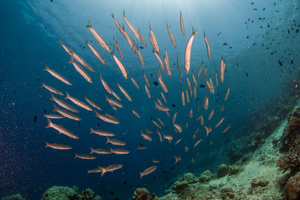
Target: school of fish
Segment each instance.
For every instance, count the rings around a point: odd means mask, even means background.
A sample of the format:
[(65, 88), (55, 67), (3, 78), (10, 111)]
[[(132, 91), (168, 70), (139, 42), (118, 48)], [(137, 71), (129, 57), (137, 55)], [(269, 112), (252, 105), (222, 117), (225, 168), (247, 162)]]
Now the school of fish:
[[(153, 49), (153, 63), (157, 64), (157, 79), (159, 86), (160, 96), (153, 96), (151, 91), (155, 90), (151, 85), (147, 76), (147, 63), (145, 63), (136, 39), (144, 44), (145, 48), (148, 47), (140, 29), (137, 30), (129, 21), (125, 15), (125, 10), (123, 14), (125, 22), (131, 33), (126, 32), (125, 27), (120, 25), (113, 13), (111, 15), (118, 29), (128, 44), (132, 51), (136, 54), (142, 67), (141, 69), (143, 77), (145, 81), (143, 89), (126, 69), (126, 67), (118, 57), (126, 59), (126, 52), (123, 52), (114, 36), (113, 41), (113, 48), (111, 49), (94, 27), (90, 21), (86, 26), (102, 48), (101, 50), (86, 39), (85, 43), (96, 57), (103, 65), (107, 65), (106, 59), (101, 56), (102, 49), (109, 52), (121, 73), (123, 77), (133, 84), (137, 90), (145, 90), (138, 95), (144, 95), (153, 100), (153, 104), (157, 112), (157, 116), (151, 117), (151, 121), (144, 130), (138, 130), (135, 132), (140, 132), (140, 139), (142, 143), (147, 145), (136, 146), (136, 149), (142, 151), (146, 149), (148, 144), (154, 140), (162, 142), (165, 140), (172, 145), (177, 146), (183, 139), (181, 134), (189, 134), (195, 143), (190, 146), (184, 146), (184, 151), (188, 153), (189, 149), (196, 149), (205, 139), (205, 135), (207, 136), (213, 132), (224, 133), (229, 130), (230, 125), (223, 125), (221, 129), (217, 128), (223, 124), (226, 116), (222, 116), (215, 125), (211, 125), (207, 122), (213, 118), (215, 111), (223, 112), (225, 108), (224, 104), (217, 109), (210, 106), (210, 97), (215, 94), (216, 89), (219, 85), (219, 79), (223, 84), (225, 77), (225, 71), (226, 61), (222, 56), (220, 59), (220, 66), (219, 73), (216, 71), (214, 76), (215, 82), (208, 76), (206, 65), (203, 74), (203, 78), (208, 90), (205, 96), (197, 97), (197, 91), (199, 87), (197, 78), (199, 79), (203, 70), (204, 62), (199, 63), (199, 69), (196, 76), (193, 73), (191, 63), (192, 47), (194, 40), (198, 32), (193, 28), (190, 36), (185, 47), (182, 51), (184, 55), (184, 66), (186, 74), (186, 87), (178, 88), (181, 94), (178, 99), (187, 112), (182, 113), (174, 108), (168, 106), (166, 95), (171, 91), (167, 88), (171, 85), (169, 81), (165, 81), (163, 73), (167, 72), (169, 77), (176, 73), (180, 73), (180, 80), (171, 79), (183, 85), (180, 57), (177, 56), (176, 60), (177, 64), (177, 69), (172, 69), (170, 63), (175, 63), (175, 61), (170, 61), (166, 47), (162, 58), (160, 54), (161, 51), (154, 32), (149, 22), (149, 37), (151, 45)], [(100, 106), (87, 96), (76, 98), (67, 92), (64, 99), (69, 100), (68, 103), (58, 96), (64, 96), (64, 93), (53, 87), (42, 82), (42, 86), (51, 93), (51, 100), (58, 105), (54, 105), (54, 114), (44, 114), (48, 122), (47, 128), (52, 128), (64, 135), (73, 139), (79, 139), (78, 135), (74, 132), (63, 126), (51, 121), (66, 118), (77, 121), (81, 120), (79, 114), (84, 110), (95, 113), (95, 117), (100, 118), (103, 123), (118, 124), (122, 123), (122, 119), (118, 119), (112, 114), (108, 114), (104, 107)], [(94, 134), (107, 139), (106, 143), (96, 148), (90, 147), (90, 154), (79, 154), (75, 153), (75, 158), (87, 160), (97, 159), (96, 154), (101, 155), (117, 154), (122, 155), (131, 153), (126, 147), (126, 141), (113, 138), (119, 135), (109, 130), (99, 130), (94, 127), (90, 127), (90, 134)], [(106, 82), (104, 74), (98, 74), (97, 77), (100, 78), (103, 88), (107, 93), (103, 94), (107, 103), (116, 111), (125, 107), (124, 96), (129, 102), (136, 101), (130, 96), (138, 91), (136, 91), (128, 91), (116, 81), (112, 83)], [(87, 62), (61, 41), (59, 43), (70, 56), (70, 62), (83, 79), (92, 85), (94, 76), (88, 73), (96, 71)], [(87, 173), (101, 173), (101, 177), (108, 172), (113, 172), (122, 168), (124, 164), (115, 162), (108, 166), (95, 166), (95, 169), (87, 169)], [(72, 84), (68, 79), (47, 65), (44, 70), (48, 72), (54, 77), (61, 82), (71, 86)], [(156, 172), (157, 164), (161, 162), (154, 157), (152, 159), (153, 164), (145, 169), (140, 169), (140, 178)], [(199, 126), (196, 130), (189, 130), (189, 124), (182, 121), (176, 121), (178, 114), (185, 114)], [(46, 147), (59, 150), (69, 150), (74, 149), (70, 146), (65, 144), (50, 143), (46, 142)], [(173, 35), (170, 26), (166, 23), (166, 31), (174, 48), (179, 48)], [(211, 59), (211, 49), (207, 38), (205, 32), (203, 32), (208, 59)], [(186, 33), (184, 26), (182, 13), (180, 10), (180, 27), (184, 37)], [(203, 109), (206, 110), (210, 107), (210, 113), (206, 119), (200, 111), (203, 102)], [(132, 118), (141, 118), (141, 114), (137, 110), (132, 108)], [(197, 103), (197, 107), (188, 106), (193, 99), (200, 99), (201, 104)], [(162, 129), (166, 123), (165, 119), (171, 121), (172, 127), (166, 130)], [(227, 91), (224, 95), (224, 102), (228, 99), (231, 87), (229, 85)], [(174, 155), (174, 164), (178, 163), (181, 159), (181, 155)], [(204, 137), (200, 137), (201, 127)], [(190, 157), (191, 162), (194, 162), (194, 157)], [(114, 91), (113, 83), (118, 89)], [(133, 35), (130, 39), (129, 34)], [(157, 135), (153, 134), (155, 131)]]

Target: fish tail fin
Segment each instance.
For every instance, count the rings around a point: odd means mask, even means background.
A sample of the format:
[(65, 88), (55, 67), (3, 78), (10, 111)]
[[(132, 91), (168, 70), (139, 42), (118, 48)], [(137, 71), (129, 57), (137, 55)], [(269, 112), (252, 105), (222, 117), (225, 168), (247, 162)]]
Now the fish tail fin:
[(155, 104), (155, 109), (159, 108), (158, 107), (158, 105), (155, 100), (153, 100)]
[(61, 39), (59, 43), (61, 45), (63, 45), (63, 43)]
[(89, 28), (92, 27), (91, 21), (89, 20), (88, 19), (88, 24), (85, 26)]
[[(150, 30), (151, 30), (151, 27), (150, 22), (148, 22)], [(149, 35), (150, 35), (150, 34), (149, 33)]]
[(116, 86), (119, 86), (118, 80), (116, 83)]
[(203, 34), (205, 38), (206, 37), (205, 30), (203, 30)]
[(74, 159), (76, 159), (78, 156), (79, 155), (75, 153), (75, 155)]
[(67, 91), (66, 93), (66, 97), (63, 99), (69, 99), (70, 97), (69, 93)]
[(45, 147), (49, 147), (49, 143), (45, 141), (46, 144)]
[(94, 129), (90, 128), (91, 132), (90, 130), (90, 134), (94, 133)]
[(109, 137), (107, 137), (107, 139), (106, 144), (110, 142)]
[[(41, 88), (44, 87), (45, 87), (44, 81), (43, 83), (41, 80), (42, 85)], [(51, 94), (52, 94), (52, 93), (51, 92)]]
[(46, 66), (44, 70), (44, 71), (48, 71), (49, 68), (47, 64), (46, 65)]
[(140, 173), (140, 179), (144, 176), (142, 175), (144, 174)]
[(95, 116), (98, 117), (99, 115), (99, 114), (95, 109)]
[(73, 53), (71, 56), (71, 59), (68, 63), (72, 64), (75, 63), (74, 60)]
[(95, 152), (94, 149), (90, 147), (91, 151), (90, 154), (94, 153)]
[(98, 167), (101, 169), (101, 177), (106, 173), (106, 169), (102, 167)]
[(195, 35), (198, 33), (192, 26), (192, 30), (194, 36)]
[(48, 123), (46, 127), (44, 128), (51, 128), (53, 124), (49, 118), (47, 118)]
[(86, 37), (84, 43), (87, 44), (88, 44), (88, 41)]
[(112, 18), (114, 18), (114, 15), (112, 11), (111, 14)]
[(123, 15), (125, 18), (125, 8), (123, 11)]
[(110, 153), (111, 155), (113, 151), (111, 147), (110, 148)]
[(54, 108), (54, 110), (52, 111), (57, 112), (58, 111), (58, 107), (53, 104)]
[(100, 73), (100, 78), (102, 81), (102, 75)]
[(105, 95), (106, 101), (108, 101), (108, 97), (106, 93)]

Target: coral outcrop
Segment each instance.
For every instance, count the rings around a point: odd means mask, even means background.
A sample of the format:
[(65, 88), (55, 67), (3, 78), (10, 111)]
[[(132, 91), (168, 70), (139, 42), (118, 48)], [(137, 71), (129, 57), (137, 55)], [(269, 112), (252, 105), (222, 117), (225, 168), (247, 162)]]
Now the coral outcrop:
[(134, 193), (134, 196), (131, 198), (134, 200), (158, 200), (158, 197), (154, 194), (153, 193), (151, 197), (150, 194), (150, 192), (145, 188), (137, 188)]
[(94, 192), (90, 189), (89, 188), (84, 191), (80, 192), (79, 193), (79, 189), (75, 186), (74, 186), (71, 188), (63, 186), (54, 186), (50, 188), (43, 194), (43, 196), (42, 200), (71, 200), (69, 199), (76, 200), (101, 200), (101, 197), (97, 195), (95, 198), (93, 198)]
[(204, 183), (209, 181), (213, 178), (213, 174), (208, 170), (207, 170), (201, 174), (199, 178), (199, 182)]
[(186, 188), (188, 187), (188, 181), (184, 180), (182, 181), (176, 182), (174, 188), (176, 192), (176, 193), (180, 193), (181, 192)]
[(218, 169), (217, 173), (217, 177), (222, 177), (226, 176), (229, 172), (229, 167), (225, 164), (221, 164)]
[(300, 199), (300, 172), (297, 173), (297, 174), (289, 179), (286, 185), (284, 193), (284, 200), (296, 200)]
[(184, 173), (183, 179), (187, 181), (189, 183), (197, 182), (195, 179), (195, 177), (193, 173), (186, 173), (185, 175)]
[(288, 120), (288, 123), (285, 129), (281, 138), (282, 145), (280, 149), (281, 152), (287, 152), (287, 154), (280, 157), (277, 162), (276, 166), (280, 168), (278, 169), (284, 172), (290, 170), (290, 174), (295, 175), (299, 170), (300, 172), (300, 108), (298, 108), (293, 111)]

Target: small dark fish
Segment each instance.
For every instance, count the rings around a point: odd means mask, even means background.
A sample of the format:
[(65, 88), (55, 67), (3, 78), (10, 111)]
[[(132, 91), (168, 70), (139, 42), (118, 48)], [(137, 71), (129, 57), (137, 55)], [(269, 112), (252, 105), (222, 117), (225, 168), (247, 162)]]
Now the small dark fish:
[(163, 173), (166, 173), (166, 170), (164, 170)]
[(202, 84), (201, 83), (200, 88), (205, 88), (205, 86), (206, 85)]
[(157, 86), (159, 84), (157, 83), (159, 82), (155, 81), (152, 83)]
[(176, 107), (176, 105), (174, 104), (172, 104), (172, 107)]
[(246, 77), (248, 77), (248, 73), (246, 73)]
[(153, 176), (153, 179), (157, 178), (155, 177), (157, 176)]
[(263, 11), (265, 11), (265, 8), (263, 8)]
[(245, 37), (248, 39), (249, 39), (249, 36)]
[(139, 49), (144, 49), (144, 47), (142, 46), (140, 46)]
[(291, 64), (295, 63), (293, 62), (295, 61), (291, 60)]
[(224, 46), (228, 45), (228, 43), (224, 42), (223, 45)]
[(198, 96), (196, 99), (199, 100)]
[(288, 28), (288, 34), (290, 34), (290, 30)]
[(151, 77), (153, 77), (153, 74), (150, 74)]
[(280, 65), (281, 67), (283, 65), (281, 61), (279, 59), (278, 62)]
[(253, 8), (253, 10), (257, 10), (257, 8)]
[(220, 31), (217, 36), (218, 36), (222, 33)]
[(36, 122), (37, 118), (37, 116), (34, 117), (34, 122)]
[(296, 29), (296, 33), (300, 32), (299, 31), (299, 29)]
[(97, 123), (98, 126), (101, 126), (99, 125), (101, 124)]
[(127, 181), (124, 181), (123, 185), (124, 183), (124, 185), (127, 184)]
[(80, 126), (80, 122), (78, 122), (79, 127)]
[(44, 108), (44, 113), (48, 113), (47, 112)]
[(41, 80), (37, 78), (36, 80), (39, 81)]
[(113, 195), (115, 193), (112, 191), (109, 193)]
[(254, 2), (251, 2), (252, 5), (254, 5)]

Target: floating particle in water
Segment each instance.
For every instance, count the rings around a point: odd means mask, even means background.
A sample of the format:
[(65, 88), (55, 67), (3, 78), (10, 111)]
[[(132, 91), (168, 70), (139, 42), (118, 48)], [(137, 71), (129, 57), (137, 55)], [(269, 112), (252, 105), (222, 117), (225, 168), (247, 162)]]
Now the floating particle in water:
[(283, 65), (281, 61), (279, 59), (278, 62), (280, 65), (281, 67)]
[(228, 45), (228, 43), (224, 42), (223, 45), (224, 46)]
[(124, 185), (127, 184), (127, 181), (124, 181), (123, 183)]
[(248, 77), (248, 73), (246, 73), (246, 77)]
[(176, 107), (176, 105), (174, 104), (172, 104), (172, 107)]
[(159, 82), (155, 81), (152, 83), (157, 86), (159, 84), (157, 83)]
[(200, 84), (200, 88), (205, 88), (205, 85), (204, 84)]
[(37, 118), (37, 114), (34, 118), (34, 122), (36, 122)]

